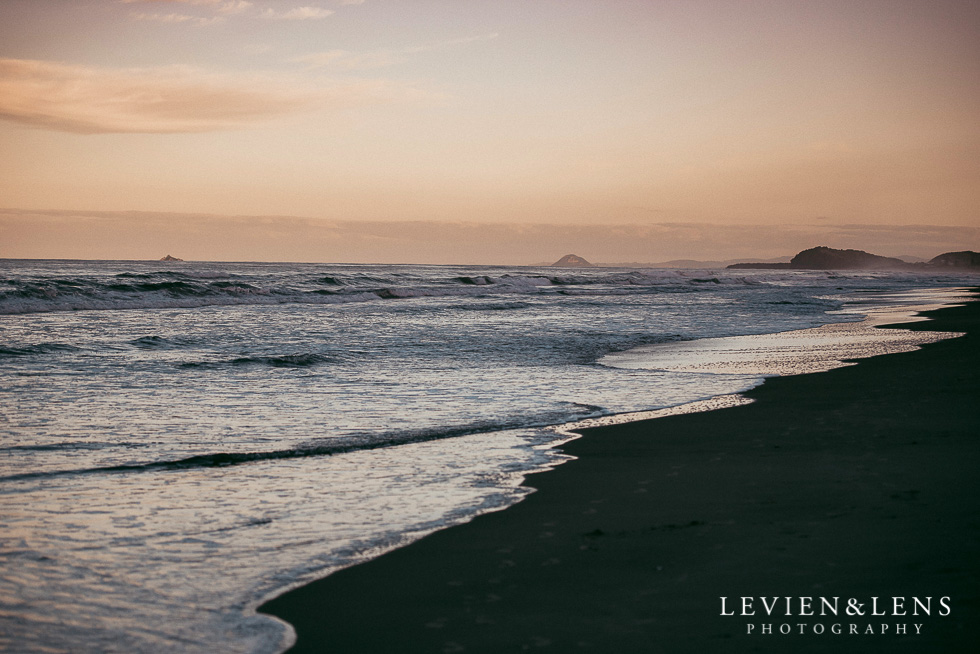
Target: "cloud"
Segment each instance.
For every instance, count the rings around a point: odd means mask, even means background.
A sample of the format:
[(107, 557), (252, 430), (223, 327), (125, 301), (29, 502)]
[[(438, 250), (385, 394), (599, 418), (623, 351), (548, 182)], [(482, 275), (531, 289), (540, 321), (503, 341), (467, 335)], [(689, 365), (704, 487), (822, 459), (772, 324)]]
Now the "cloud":
[(398, 63), (403, 59), (394, 52), (390, 51), (380, 51), (369, 53), (354, 53), (343, 50), (333, 50), (324, 52), (312, 53), (291, 59), (290, 62), (306, 64), (311, 68), (331, 68), (337, 70), (358, 70), (385, 67)]
[[(256, 4), (249, 0), (118, 0), (124, 4), (165, 4), (202, 7), (201, 9), (211, 13), (210, 18), (176, 13), (134, 13), (133, 17), (138, 20), (151, 20), (168, 23), (183, 23), (204, 25), (219, 21), (220, 17), (241, 14), (251, 9)], [(267, 19), (300, 21), (322, 19), (334, 14), (334, 10), (324, 8), (317, 6), (300, 6), (287, 9), (276, 9), (268, 6), (259, 14)], [(345, 0), (340, 4), (361, 4), (363, 0)]]
[(244, 12), (254, 4), (246, 0), (231, 0), (233, 1), (222, 2), (217, 9), (218, 14), (228, 15), (237, 14)]
[(284, 11), (278, 11), (268, 7), (262, 14), (267, 18), (281, 20), (308, 20), (325, 18), (335, 13), (333, 10), (310, 6), (303, 6)]
[(186, 23), (200, 26), (204, 26), (223, 21), (225, 19), (219, 16), (205, 17), (200, 17), (174, 13), (166, 14), (154, 13), (150, 14), (144, 13), (137, 13), (132, 15), (135, 20), (149, 21), (165, 23)]
[(244, 12), (253, 6), (253, 2), (246, 0), (120, 0), (125, 4), (178, 4), (192, 6), (204, 6), (216, 15), (209, 17), (204, 17), (173, 13), (168, 14), (158, 13), (134, 13), (133, 17), (138, 20), (151, 20), (168, 23), (188, 23), (200, 25), (210, 24), (224, 19), (219, 16), (225, 16), (239, 14)]
[(368, 104), (398, 102), (425, 97), (424, 93), (407, 86), (381, 80), (320, 81), (315, 87), (295, 80), (257, 76), (219, 75), (184, 66), (136, 69), (110, 69), (32, 60), (0, 59), (0, 118), (41, 128), (85, 134), (102, 133), (166, 133), (201, 132), (241, 128), (257, 122), (301, 111), (317, 109), (341, 109)]
[(123, 4), (158, 4), (163, 3), (195, 5), (215, 5), (224, 2), (224, 0), (119, 0)]
[(334, 50), (312, 53), (290, 59), (291, 62), (305, 64), (311, 68), (329, 68), (337, 70), (356, 70), (385, 67), (401, 63), (406, 60), (404, 55), (435, 51), (476, 42), (488, 41), (499, 37), (497, 33), (487, 34), (454, 39), (408, 47), (398, 50), (392, 50), (388, 49), (364, 53), (358, 53), (342, 50)]

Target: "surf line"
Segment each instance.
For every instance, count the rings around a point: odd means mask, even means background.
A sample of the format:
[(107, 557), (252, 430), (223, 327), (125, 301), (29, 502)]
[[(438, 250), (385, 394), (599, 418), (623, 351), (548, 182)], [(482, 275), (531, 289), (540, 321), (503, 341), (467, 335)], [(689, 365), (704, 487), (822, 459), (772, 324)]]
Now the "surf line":
[(656, 410), (622, 413), (586, 419), (554, 426), (549, 429), (569, 440), (580, 437), (579, 431), (591, 428), (622, 424), (671, 416), (690, 414), (729, 408), (751, 404), (754, 400), (737, 393), (716, 396)]

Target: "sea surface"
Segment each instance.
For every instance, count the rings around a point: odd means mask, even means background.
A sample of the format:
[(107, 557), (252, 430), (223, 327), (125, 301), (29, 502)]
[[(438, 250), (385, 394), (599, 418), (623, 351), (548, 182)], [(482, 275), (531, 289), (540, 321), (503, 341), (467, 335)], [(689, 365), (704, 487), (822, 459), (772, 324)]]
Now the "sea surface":
[[(704, 352), (732, 347), (730, 339), (862, 321), (866, 314), (949, 299), (949, 289), (980, 283), (978, 275), (839, 272), (587, 269), (309, 264), (0, 260), (0, 649), (11, 652), (280, 652), (291, 640), (290, 627), (254, 610), (264, 599), (483, 512), (509, 507), (528, 493), (521, 480), (567, 459), (553, 448), (570, 436), (555, 425), (681, 405), (749, 389), (782, 370), (704, 365)], [(890, 346), (864, 344), (857, 349), (875, 354)]]

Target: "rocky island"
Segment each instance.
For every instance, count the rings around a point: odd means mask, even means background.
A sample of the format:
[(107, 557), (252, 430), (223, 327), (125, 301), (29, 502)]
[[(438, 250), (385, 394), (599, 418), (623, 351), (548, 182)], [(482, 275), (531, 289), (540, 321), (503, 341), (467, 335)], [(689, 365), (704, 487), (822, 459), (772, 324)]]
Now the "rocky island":
[(569, 254), (564, 256), (556, 262), (550, 265), (553, 267), (594, 267), (596, 266), (579, 256), (574, 254)]

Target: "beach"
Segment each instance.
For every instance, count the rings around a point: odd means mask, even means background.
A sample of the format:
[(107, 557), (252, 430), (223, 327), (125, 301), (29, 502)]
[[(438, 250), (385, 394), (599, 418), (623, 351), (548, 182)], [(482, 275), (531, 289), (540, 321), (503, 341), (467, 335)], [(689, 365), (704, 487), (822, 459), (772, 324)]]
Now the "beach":
[(0, 654), (384, 654), (447, 653), (980, 652), (980, 415), (977, 384), (980, 297), (980, 0), (673, 1), (90, 0), (0, 0), (0, 516)]
[(928, 652), (974, 651), (980, 619), (980, 408), (977, 403), (980, 302), (930, 312), (931, 321), (902, 325), (908, 329), (968, 332), (965, 336), (926, 345), (919, 350), (864, 359), (855, 365), (820, 373), (774, 378), (746, 393), (753, 403), (727, 409), (591, 429), (561, 448), (575, 460), (525, 480), (536, 491), (514, 506), (432, 534), (408, 546), (281, 595), (259, 608), (292, 624), (298, 637), (291, 652), (622, 652), (865, 651)]
[[(913, 314), (964, 301), (977, 275), (801, 271), (711, 271), (330, 264), (2, 260), (0, 383), (4, 439), (0, 461), (0, 512), (7, 537), (0, 548), (0, 650), (26, 652), (224, 653), (263, 654), (285, 651), (295, 640), (312, 651), (507, 651), (551, 643), (556, 652), (585, 644), (622, 652), (676, 639), (728, 634), (745, 646), (748, 627), (768, 628), (747, 614), (779, 597), (818, 597), (842, 578), (855, 581), (836, 618), (847, 618), (847, 599), (870, 606), (873, 596), (918, 598), (939, 614), (948, 595), (954, 612), (919, 622), (929, 638), (955, 624), (967, 601), (954, 589), (862, 582), (862, 528), (887, 518), (869, 509), (876, 483), (890, 484), (881, 506), (945, 520), (931, 532), (902, 515), (890, 525), (934, 535), (943, 546), (964, 542), (940, 513), (973, 496), (952, 476), (941, 489), (888, 468), (913, 455), (935, 467), (973, 466), (967, 444), (920, 435), (956, 431), (942, 425), (968, 409), (975, 393), (959, 340)], [(912, 356), (877, 374), (865, 362), (875, 354), (906, 352), (938, 339), (958, 342), (922, 351), (955, 353), (932, 374)], [(884, 539), (872, 559), (908, 549), (899, 533)], [(828, 526), (854, 528), (840, 549), (819, 535)], [(350, 627), (347, 643), (331, 632), (333, 614)], [(917, 416), (934, 396), (954, 408)], [(804, 374), (839, 367), (844, 359), (861, 362), (826, 376)], [(807, 567), (805, 545), (827, 555)], [(854, 399), (881, 388), (883, 400)], [(919, 441), (900, 455), (886, 448)], [(284, 621), (256, 609), (269, 604)], [(875, 328), (895, 322), (917, 330)]]

